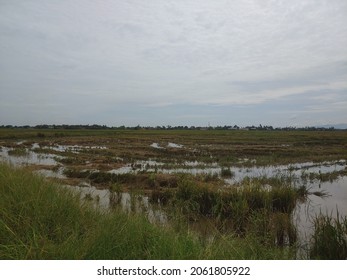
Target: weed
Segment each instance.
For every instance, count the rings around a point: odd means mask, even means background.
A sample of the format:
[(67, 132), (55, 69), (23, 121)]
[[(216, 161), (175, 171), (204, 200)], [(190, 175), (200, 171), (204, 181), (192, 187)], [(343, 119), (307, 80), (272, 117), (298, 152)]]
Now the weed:
[(347, 217), (341, 218), (337, 211), (337, 217), (318, 215), (314, 220), (314, 233), (312, 237), (312, 243), (310, 251), (310, 257), (313, 259), (327, 259), (331, 260), (336, 259), (347, 259)]

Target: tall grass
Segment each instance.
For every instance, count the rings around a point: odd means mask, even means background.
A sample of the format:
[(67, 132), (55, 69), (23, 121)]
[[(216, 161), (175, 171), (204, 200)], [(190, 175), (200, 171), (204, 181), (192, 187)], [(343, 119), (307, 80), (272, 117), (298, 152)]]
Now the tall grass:
[(313, 259), (347, 259), (347, 217), (341, 218), (338, 212), (336, 219), (331, 216), (325, 216), (321, 215), (316, 217), (314, 221), (314, 233), (312, 237), (312, 245), (310, 251), (310, 257)]
[(278, 182), (272, 186), (265, 186), (257, 180), (245, 182), (241, 185), (223, 189), (217, 189), (209, 184), (199, 183), (192, 180), (188, 177), (181, 177), (177, 188), (166, 193), (170, 196), (167, 199), (171, 205), (171, 215), (174, 219), (178, 217), (185, 218), (189, 221), (197, 221), (207, 219), (213, 220), (217, 228), (224, 232), (231, 232), (238, 236), (244, 237), (250, 234), (257, 236), (264, 244), (280, 246), (295, 244), (297, 237), (297, 232), (292, 220), (292, 213), (298, 199), (306, 194), (301, 189), (293, 188), (290, 184), (282, 182)]
[(22, 169), (15, 169), (6, 165), (0, 165), (0, 259), (270, 259), (288, 258), (292, 256), (285, 251), (269, 246), (265, 246), (259, 242), (257, 238), (251, 236), (243, 239), (232, 236), (219, 235), (211, 242), (201, 241), (197, 236), (185, 231), (178, 232), (169, 226), (161, 227), (149, 223), (144, 216), (124, 213), (120, 211), (103, 212), (92, 207), (88, 201), (80, 199), (79, 195), (66, 188), (51, 183)]

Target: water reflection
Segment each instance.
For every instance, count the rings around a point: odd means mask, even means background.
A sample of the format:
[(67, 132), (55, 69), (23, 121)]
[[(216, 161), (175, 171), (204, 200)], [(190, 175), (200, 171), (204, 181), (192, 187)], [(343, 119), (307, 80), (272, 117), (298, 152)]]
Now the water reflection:
[(312, 220), (320, 214), (336, 217), (339, 215), (342, 217), (347, 215), (347, 175), (339, 178), (333, 182), (326, 182), (318, 184), (312, 184), (309, 186), (311, 194), (317, 191), (325, 191), (328, 195), (323, 197), (317, 196), (313, 194), (309, 195), (306, 201), (301, 203), (298, 203), (294, 212), (294, 221), (297, 226), (299, 237), (300, 240), (307, 242), (309, 236), (311, 236), (313, 232)]
[(58, 165), (57, 158), (63, 158), (62, 156), (51, 154), (39, 154), (27, 149), (25, 149), (25, 153), (22, 155), (10, 155), (9, 153), (15, 149), (11, 148), (3, 147), (0, 151), (0, 160), (1, 160), (8, 163), (12, 165), (27, 165), (38, 164), (42, 165), (53, 166)]
[(130, 213), (145, 213), (150, 222), (155, 223), (162, 224), (166, 224), (168, 221), (167, 216), (163, 210), (158, 206), (150, 205), (148, 196), (137, 194), (133, 194), (126, 192), (112, 192), (107, 189), (98, 189), (88, 183), (84, 182), (77, 186), (73, 186), (69, 185), (65, 186), (79, 193), (82, 199), (86, 199), (92, 201), (94, 206), (104, 211), (110, 211), (113, 209), (117, 209), (121, 208), (123, 212)]

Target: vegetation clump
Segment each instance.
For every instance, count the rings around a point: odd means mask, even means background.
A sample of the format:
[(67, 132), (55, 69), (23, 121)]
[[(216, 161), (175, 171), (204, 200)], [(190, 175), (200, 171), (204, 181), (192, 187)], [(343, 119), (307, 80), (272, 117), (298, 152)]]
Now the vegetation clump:
[[(202, 241), (190, 232), (184, 231), (177, 231), (170, 227), (161, 227), (149, 223), (143, 215), (127, 214), (116, 209), (110, 212), (103, 212), (92, 207), (89, 200), (81, 199), (77, 194), (66, 188), (47, 182), (41, 177), (35, 176), (27, 171), (10, 167), (6, 165), (0, 165), (0, 259), (281, 259), (293, 257), (293, 252), (263, 245), (254, 237), (250, 235), (242, 239), (232, 236), (216, 236), (213, 241), (209, 242)], [(119, 186), (114, 186), (113, 193), (119, 191)]]
[[(221, 232), (228, 232), (243, 237), (251, 233), (262, 239), (264, 243), (278, 246), (291, 245), (295, 243), (296, 239), (296, 229), (292, 222), (292, 213), (297, 201), (302, 198), (302, 190), (294, 188), (289, 185), (279, 185), (269, 188), (255, 182), (239, 186), (234, 186), (229, 188), (219, 189), (203, 182), (197, 183), (186, 176), (182, 176), (178, 183), (178, 187), (160, 195), (156, 192), (152, 193), (153, 201), (159, 201), (164, 198), (166, 203), (171, 205), (170, 212), (174, 217), (183, 216), (187, 221), (194, 222), (206, 219), (210, 219)], [(260, 221), (262, 221), (263, 226), (259, 226)], [(258, 231), (262, 228), (263, 232)]]
[(230, 178), (234, 176), (234, 174), (231, 170), (230, 168), (224, 168), (224, 166), (221, 170), (221, 177), (224, 178)]
[(8, 151), (9, 156), (10, 155), (17, 156), (19, 157), (20, 156), (27, 156), (29, 153), (27, 149), (23, 148), (15, 148), (13, 149)]
[(310, 251), (310, 258), (315, 259), (324, 259), (328, 260), (337, 259), (347, 259), (347, 217), (341, 218), (338, 212), (336, 219), (331, 216), (325, 215), (327, 216), (320, 215), (315, 218), (314, 223), (314, 233), (312, 237), (312, 243)]

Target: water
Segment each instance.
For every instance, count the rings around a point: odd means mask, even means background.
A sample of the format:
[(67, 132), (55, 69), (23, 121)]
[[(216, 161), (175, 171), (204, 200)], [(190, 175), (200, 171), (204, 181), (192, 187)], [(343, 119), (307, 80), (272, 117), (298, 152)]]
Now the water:
[[(299, 238), (305, 247), (313, 230), (312, 219), (320, 213), (336, 217), (337, 212), (342, 216), (347, 216), (347, 176), (340, 176), (331, 181), (323, 182), (314, 175), (311, 180), (309, 174), (325, 174), (347, 170), (346, 160), (328, 162), (316, 163), (311, 162), (274, 166), (230, 167), (232, 174), (229, 178), (223, 178), (226, 185), (237, 184), (247, 177), (250, 178), (282, 176), (289, 176), (297, 186), (303, 184), (307, 186), (311, 193), (306, 201), (298, 203), (294, 212), (293, 218), (298, 230)], [(117, 204), (126, 212), (132, 211), (145, 213), (150, 221), (163, 224), (168, 220), (164, 210), (150, 204), (147, 196), (133, 195), (123, 192), (116, 198), (107, 189), (101, 190), (84, 182), (82, 186), (69, 186), (80, 192), (82, 197), (90, 198), (96, 206), (102, 209), (112, 209)], [(173, 163), (169, 169), (165, 163), (149, 159), (126, 164), (120, 168), (108, 171), (119, 174), (143, 172), (157, 172), (170, 174), (175, 173), (186, 173), (195, 175), (202, 174), (216, 174), (220, 176), (222, 168), (217, 162), (208, 164), (196, 161), (188, 161), (178, 164)], [(44, 176), (49, 177), (66, 178), (63, 174), (64, 168), (55, 159), (64, 157), (53, 154), (34, 153), (33, 149), (40, 148), (40, 144), (34, 143), (30, 149), (26, 148), (24, 155), (10, 155), (9, 152), (14, 148), (0, 147), (0, 161), (7, 162), (15, 166), (26, 165), (42, 165), (50, 166), (49, 170), (43, 169), (34, 171)], [(44, 147), (61, 152), (72, 152), (77, 153), (84, 149), (103, 149), (107, 147), (89, 146), (78, 146), (56, 145)], [(317, 191), (324, 192), (329, 196), (321, 197), (312, 194)], [(182, 148), (179, 144), (168, 143), (168, 147), (175, 148)], [(152, 148), (163, 148), (157, 143), (152, 143)], [(21, 141), (17, 145), (21, 145), (25, 142)], [(60, 167), (52, 169), (53, 165)], [(243, 160), (250, 162), (249, 158)]]
[(170, 142), (169, 142), (167, 146), (167, 147), (172, 148), (183, 148), (183, 145)]
[(66, 187), (75, 191), (79, 193), (82, 199), (86, 199), (92, 201), (95, 207), (99, 208), (99, 209), (108, 211), (120, 207), (124, 212), (129, 213), (133, 212), (136, 213), (145, 213), (149, 221), (153, 223), (163, 224), (167, 224), (168, 221), (167, 216), (163, 210), (150, 204), (148, 196), (140, 195), (132, 195), (126, 192), (115, 193), (111, 193), (108, 189), (98, 189), (91, 185), (83, 181), (79, 186), (75, 186), (67, 185)]
[(54, 166), (58, 164), (59, 163), (55, 160), (58, 158), (62, 158), (64, 157), (52, 154), (39, 154), (27, 149), (25, 155), (9, 155), (9, 151), (10, 151), (14, 150), (11, 148), (3, 147), (0, 151), (0, 160), (16, 166), (25, 165), (41, 165)]
[[(104, 146), (89, 146), (71, 145), (54, 145), (52, 146), (45, 146), (42, 148), (46, 149), (50, 149), (54, 151), (63, 152), (70, 152), (78, 154), (79, 153), (83, 150), (98, 149), (99, 149), (103, 150), (108, 148)], [(39, 145), (38, 147), (40, 147)]]
[(53, 178), (66, 179), (67, 177), (63, 174), (64, 170), (64, 167), (60, 167), (56, 170), (54, 170), (40, 169), (33, 172), (35, 173), (48, 178)]
[(156, 149), (163, 149), (163, 147), (162, 147), (157, 143), (153, 143), (149, 146)]
[[(232, 175), (228, 178), (224, 178), (226, 184), (232, 185), (239, 183), (246, 178), (251, 178), (285, 176), (292, 178), (296, 184), (306, 184), (307, 178), (310, 174), (325, 174), (342, 171), (346, 169), (346, 160), (341, 160), (339, 161), (316, 163), (311, 162), (292, 164), (287, 165), (267, 166), (239, 167), (229, 167)], [(196, 161), (187, 161), (175, 166), (174, 163), (171, 168), (166, 168), (164, 163), (153, 160), (142, 161), (137, 161), (132, 164), (128, 164), (120, 168), (110, 170), (109, 172), (117, 174), (132, 173), (136, 173), (145, 171), (150, 172), (156, 172), (168, 174), (182, 173), (196, 175), (203, 174), (220, 175), (222, 170), (218, 163), (212, 163), (208, 164)]]
[(306, 201), (301, 203), (298, 203), (294, 212), (294, 222), (296, 223), (300, 240), (308, 242), (308, 237), (312, 235), (313, 231), (312, 220), (320, 214), (331, 216), (335, 218), (338, 216), (347, 216), (347, 176), (343, 176), (332, 182), (321, 182), (317, 181), (309, 185), (310, 191), (312, 194), (316, 191), (323, 191), (328, 195), (321, 197), (313, 194), (309, 195)]
[[(168, 142), (167, 147), (168, 148), (183, 148), (183, 145), (170, 142)], [(155, 142), (151, 144), (150, 147), (158, 149), (165, 149), (165, 147), (160, 146), (159, 143), (155, 143)]]

